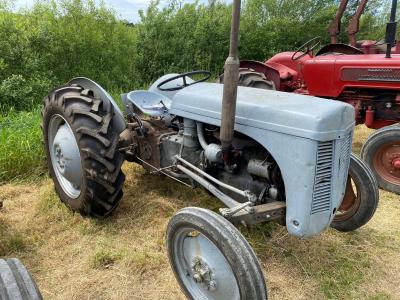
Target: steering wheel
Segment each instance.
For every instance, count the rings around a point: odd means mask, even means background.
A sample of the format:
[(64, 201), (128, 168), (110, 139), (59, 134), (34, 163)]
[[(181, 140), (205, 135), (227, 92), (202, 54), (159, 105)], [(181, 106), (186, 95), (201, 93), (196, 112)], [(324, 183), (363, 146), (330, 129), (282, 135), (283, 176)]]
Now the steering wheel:
[[(193, 71), (177, 75), (168, 79), (163, 81), (157, 85), (157, 88), (161, 91), (174, 91), (179, 90), (192, 85), (208, 80), (211, 76), (211, 72), (202, 70), (198, 71)], [(183, 82), (183, 85), (178, 85), (177, 87), (167, 88), (162, 88), (162, 86), (167, 85), (165, 84), (180, 78), (182, 78)], [(198, 80), (193, 82), (187, 83), (186, 78), (192, 75), (197, 75), (199, 74), (203, 74), (206, 75), (202, 78)]]
[(317, 47), (321, 44), (321, 37), (319, 36), (308, 41), (296, 50), (292, 57), (292, 60), (298, 60), (303, 57), (307, 55), (311, 52)]

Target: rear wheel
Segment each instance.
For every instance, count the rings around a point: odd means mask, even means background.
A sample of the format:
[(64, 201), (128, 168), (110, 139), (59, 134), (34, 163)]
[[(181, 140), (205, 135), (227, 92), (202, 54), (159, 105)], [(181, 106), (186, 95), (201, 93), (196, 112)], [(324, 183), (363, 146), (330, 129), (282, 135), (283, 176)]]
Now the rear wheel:
[(0, 259), (0, 299), (5, 300), (41, 300), (42, 297), (37, 286), (31, 276), (27, 270), (19, 260), (15, 258), (5, 259)]
[(355, 230), (366, 224), (371, 219), (375, 212), (379, 201), (379, 192), (376, 180), (372, 172), (365, 163), (352, 153), (351, 157), (350, 166), (345, 195), (341, 205), (337, 211), (331, 226), (339, 231), (346, 232)]
[(212, 299), (225, 300), (267, 299), (267, 294), (265, 282), (260, 265), (255, 254), (246, 240), (234, 226), (220, 215), (205, 209), (197, 208), (185, 208), (176, 213), (169, 222), (167, 230), (167, 248), (170, 262), (175, 275), (185, 295), (190, 299)]
[(117, 149), (117, 144), (119, 140), (119, 133), (113, 127), (114, 110), (112, 105), (102, 105), (109, 100), (96, 98), (92, 91), (73, 84), (59, 88), (50, 93), (44, 100), (44, 106), (42, 112), (42, 127), (48, 167), (51, 176), (55, 184), (55, 189), (60, 198), (67, 206), (83, 215), (102, 217), (106, 216), (114, 210), (122, 196), (122, 188), (125, 177), (121, 170), (124, 157)]
[(361, 151), (362, 159), (369, 165), (377, 179), (379, 185), (382, 189), (399, 194), (400, 194), (400, 124), (385, 127), (378, 130), (371, 135), (364, 144)]
[[(271, 90), (276, 90), (275, 84), (271, 81), (267, 80), (264, 74), (257, 72), (252, 69), (248, 68), (240, 68), (239, 70), (239, 74), (238, 85), (241, 86), (257, 88)], [(224, 74), (221, 74), (217, 80), (217, 83), (223, 83), (224, 78)]]

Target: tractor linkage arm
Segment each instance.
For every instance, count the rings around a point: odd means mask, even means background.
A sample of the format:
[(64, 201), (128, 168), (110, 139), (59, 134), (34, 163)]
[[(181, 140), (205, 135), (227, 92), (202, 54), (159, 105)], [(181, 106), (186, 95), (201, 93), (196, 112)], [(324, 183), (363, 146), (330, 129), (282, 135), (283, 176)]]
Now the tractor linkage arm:
[(357, 42), (356, 37), (356, 35), (359, 31), (359, 22), (367, 4), (368, 0), (361, 0), (359, 4), (355, 13), (350, 21), (348, 28), (348, 30), (349, 42), (351, 46), (356, 47)]
[[(351, 46), (356, 47), (356, 35), (359, 30), (359, 22), (362, 15), (369, 0), (360, 0), (355, 13), (351, 19), (347, 31), (348, 31), (349, 41)], [(329, 34), (331, 38), (331, 43), (334, 44), (338, 43), (337, 37), (341, 30), (341, 20), (348, 5), (349, 0), (341, 0), (338, 10), (334, 19), (331, 23), (328, 30)]]
[(331, 23), (328, 30), (329, 34), (331, 38), (331, 42), (332, 44), (336, 44), (338, 42), (337, 37), (340, 32), (341, 24), (341, 20), (348, 4), (348, 1), (350, 0), (341, 0), (341, 2), (338, 10), (334, 19)]

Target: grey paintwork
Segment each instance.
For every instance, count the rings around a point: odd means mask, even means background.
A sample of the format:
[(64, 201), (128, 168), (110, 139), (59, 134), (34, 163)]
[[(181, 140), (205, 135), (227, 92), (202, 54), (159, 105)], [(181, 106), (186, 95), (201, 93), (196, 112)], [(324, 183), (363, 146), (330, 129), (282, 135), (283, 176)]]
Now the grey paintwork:
[[(334, 216), (334, 210), (340, 206), (345, 190), (345, 181), (339, 171), (339, 150), (342, 140), (354, 130), (354, 110), (352, 106), (340, 102), (299, 95), (242, 87), (238, 88), (238, 97), (235, 130), (252, 138), (261, 144), (273, 155), (279, 166), (285, 183), (287, 211), (286, 216), (287, 229), (293, 235), (304, 238), (318, 234), (329, 226)], [(220, 125), (222, 90), (222, 85), (209, 83), (201, 83), (181, 90), (172, 97), (170, 113), (175, 115), (218, 126)], [(311, 215), (311, 213), (318, 141), (338, 140), (335, 144), (334, 158), (335, 164), (332, 177), (331, 210)]]
[(127, 104), (127, 100), (131, 102), (144, 114), (153, 117), (161, 117), (166, 114), (169, 110), (171, 106), (171, 99), (161, 94), (155, 92), (151, 92), (142, 90), (136, 90), (138, 91), (133, 91), (126, 94), (122, 96), (127, 98), (122, 101)]
[[(287, 211), (286, 216), (286, 225), (289, 233), (302, 238), (309, 237), (320, 233), (329, 226), (334, 216), (334, 212), (340, 205), (344, 194), (347, 174), (347, 170), (339, 172), (341, 147), (346, 137), (351, 137), (354, 126), (354, 110), (352, 106), (340, 102), (300, 95), (243, 87), (239, 87), (238, 92), (235, 126), (235, 130), (244, 134), (258, 142), (273, 155), (280, 168), (285, 185)], [(221, 105), (223, 86), (219, 84), (207, 83), (200, 83), (175, 92), (164, 92), (155, 90), (156, 84), (153, 84), (150, 93), (156, 93), (171, 99), (171, 107), (168, 113), (200, 122), (220, 126), (221, 120)], [(316, 170), (318, 144), (321, 142), (334, 140), (334, 167), (332, 171), (330, 210), (312, 214), (311, 210), (313, 198), (314, 181)], [(167, 79), (174, 74), (164, 75), (162, 80)], [(157, 97), (153, 97), (154, 104), (157, 104)]]
[[(332, 140), (343, 136), (354, 123), (354, 110), (352, 106), (336, 101), (301, 95), (244, 87), (239, 88), (237, 97), (236, 120), (235, 124), (247, 126), (323, 141)], [(221, 84), (205, 83), (200, 83), (181, 90), (173, 97), (170, 113), (181, 116), (192, 115), (199, 115), (194, 120), (205, 117), (220, 120), (221, 114), (221, 103), (223, 87)]]

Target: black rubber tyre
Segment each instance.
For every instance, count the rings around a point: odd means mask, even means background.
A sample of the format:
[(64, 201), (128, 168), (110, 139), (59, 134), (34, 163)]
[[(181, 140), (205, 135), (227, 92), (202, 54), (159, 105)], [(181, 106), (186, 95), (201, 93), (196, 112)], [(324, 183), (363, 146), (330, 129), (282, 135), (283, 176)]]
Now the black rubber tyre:
[(392, 149), (390, 150), (391, 154), (394, 154), (399, 161), (400, 159), (400, 124), (396, 124), (391, 126), (385, 127), (375, 131), (373, 134), (368, 137), (361, 150), (361, 158), (368, 164), (375, 176), (378, 182), (380, 188), (400, 195), (400, 170), (398, 169), (392, 173), (391, 172), (390, 167), (385, 167), (385, 163), (381, 161), (384, 157), (384, 153), (381, 153), (382, 149), (391, 145)]
[[(123, 154), (118, 151), (117, 146), (119, 139), (119, 134), (113, 127), (114, 110), (112, 105), (108, 105), (109, 109), (102, 103), (109, 100), (95, 98), (92, 90), (86, 90), (77, 85), (59, 87), (51, 92), (44, 100), (44, 106), (42, 112), (42, 127), (48, 168), (55, 185), (55, 190), (62, 201), (71, 209), (85, 216), (104, 217), (110, 214), (117, 206), (123, 194), (122, 189), (125, 177), (121, 169), (124, 159)], [(49, 123), (52, 117), (57, 114), (61, 116), (66, 120), (74, 135), (78, 145), (83, 173), (83, 181), (79, 197), (75, 199), (68, 196), (64, 191), (57, 178), (51, 161), (49, 143)]]
[(42, 297), (38, 288), (36, 284), (27, 270), (19, 260), (15, 258), (5, 259), (0, 259), (0, 300), (41, 300)]
[[(229, 222), (221, 216), (209, 210), (199, 208), (189, 207), (178, 211), (171, 219), (168, 225), (166, 237), (168, 254), (171, 266), (178, 281), (184, 293), (188, 299), (198, 299), (189, 290), (182, 280), (179, 270), (179, 250), (177, 250), (179, 232), (183, 230), (191, 230), (191, 232), (197, 232), (205, 237), (216, 247), (226, 260), (234, 274), (240, 295), (240, 299), (245, 300), (259, 299), (260, 300), (267, 299), (267, 290), (263, 274), (257, 258), (251, 247), (239, 231)], [(184, 281), (191, 276), (186, 268)], [(192, 235), (188, 234), (185, 239)]]
[[(356, 199), (351, 210), (340, 218), (336, 216), (331, 224), (332, 227), (341, 232), (348, 232), (356, 230), (367, 223), (373, 216), (377, 208), (379, 201), (379, 191), (377, 182), (370, 168), (354, 154), (352, 153), (350, 163), (349, 174), (356, 187)], [(351, 183), (351, 181), (347, 181)]]
[[(257, 88), (271, 90), (276, 90), (276, 88), (273, 82), (267, 80), (264, 74), (257, 72), (252, 69), (246, 68), (240, 68), (239, 71), (239, 78), (238, 85), (241, 86)], [(221, 74), (217, 80), (217, 83), (223, 83), (224, 75), (225, 74)]]

